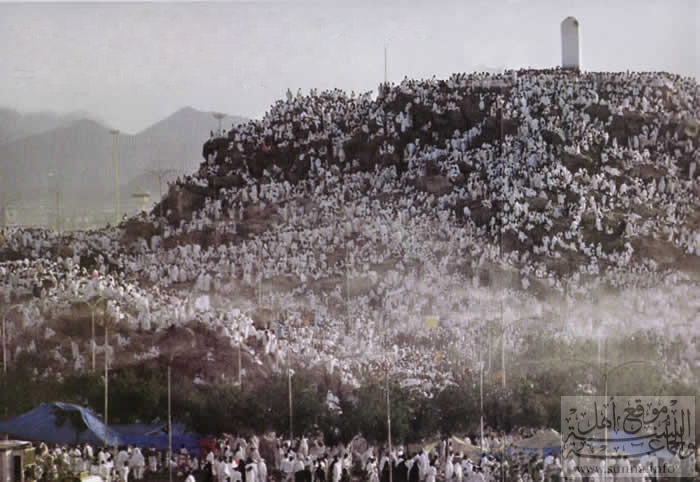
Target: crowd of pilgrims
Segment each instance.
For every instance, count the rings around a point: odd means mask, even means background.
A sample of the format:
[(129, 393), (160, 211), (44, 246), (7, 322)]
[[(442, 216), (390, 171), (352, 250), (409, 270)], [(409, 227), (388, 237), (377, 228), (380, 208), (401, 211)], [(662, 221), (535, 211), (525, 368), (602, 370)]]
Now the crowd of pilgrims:
[[(189, 482), (349, 482), (354, 479), (369, 482), (385, 482), (391, 479), (397, 482), (479, 482), (504, 480), (521, 482), (600, 481), (626, 480), (629, 475), (584, 476), (572, 460), (561, 461), (556, 455), (545, 455), (540, 451), (507, 450), (505, 459), (500, 453), (493, 455), (470, 454), (470, 439), (456, 444), (453, 439), (441, 440), (428, 446), (398, 446), (388, 450), (386, 445), (374, 446), (358, 436), (347, 445), (326, 446), (322, 440), (303, 436), (293, 441), (271, 434), (246, 438), (225, 434), (195, 452), (191, 452), (183, 445), (169, 456), (167, 451), (129, 446), (102, 448), (85, 443), (78, 446), (55, 446), (51, 448), (41, 442), (37, 447), (36, 464), (27, 476), (32, 480), (51, 482), (67, 475), (85, 473), (99, 477), (106, 482), (124, 482), (159, 479), (172, 472), (175, 480)], [(627, 474), (633, 462), (638, 471), (635, 480), (650, 481), (655, 480), (650, 467), (658, 465), (658, 458), (646, 456), (641, 459), (609, 459), (608, 464), (627, 468)], [(520, 428), (507, 435), (491, 433), (484, 438), (484, 447), (491, 446), (496, 452), (503, 445), (510, 447), (537, 431)], [(690, 456), (683, 467), (690, 469), (696, 458)]]
[[(7, 305), (24, 304), (9, 315), (14, 358), (58, 337), (49, 322), (82, 302), (95, 311), (103, 298), (109, 300), (106, 310), (121, 323), (147, 333), (198, 321), (242, 349), (256, 363), (278, 369), (290, 358), (326, 367), (352, 385), (361, 370), (379, 368), (390, 360), (395, 376), (428, 392), (453, 383), (454, 350), (461, 363), (474, 361), (485, 338), (494, 330), (511, 352), (517, 352), (521, 334), (539, 324), (571, 327), (567, 336), (590, 335), (631, 323), (660, 328), (660, 318), (696, 327), (700, 305), (687, 274), (645, 250), (647, 243), (688, 260), (699, 254), (700, 230), (697, 217), (699, 181), (697, 139), (682, 129), (686, 121), (700, 117), (697, 81), (665, 73), (576, 73), (557, 70), (458, 75), (446, 79), (408, 80), (380, 87), (377, 96), (335, 90), (292, 95), (276, 103), (264, 117), (216, 134), (203, 146), (206, 158), (199, 171), (172, 186), (166, 202), (168, 222), (145, 213), (119, 227), (87, 232), (63, 233), (14, 227), (4, 229), (0, 255), (16, 260), (0, 263), (0, 296)], [(66, 368), (81, 369), (89, 355), (88, 345), (70, 341), (47, 351)], [(195, 193), (204, 196), (201, 207), (183, 216), (177, 201)], [(98, 344), (98, 352), (126, 353), (131, 338), (120, 335), (107, 346)], [(495, 289), (489, 273), (507, 265), (511, 281)], [(129, 222), (154, 226), (149, 236), (126, 236)], [(45, 340), (21, 339), (21, 327), (42, 327)], [(600, 294), (611, 287), (628, 288), (611, 301)], [(543, 302), (542, 292), (558, 293), (565, 303)], [(427, 316), (440, 319), (437, 329), (421, 329)], [(131, 356), (157, 358), (158, 345)], [(560, 322), (575, 311), (576, 325)], [(62, 369), (59, 365), (40, 375), (49, 376)], [(222, 187), (221, 179), (234, 179), (236, 184)], [(415, 352), (416, 344), (436, 349)], [(611, 309), (596, 309), (607, 300)], [(502, 141), (497, 124), (505, 126)]]

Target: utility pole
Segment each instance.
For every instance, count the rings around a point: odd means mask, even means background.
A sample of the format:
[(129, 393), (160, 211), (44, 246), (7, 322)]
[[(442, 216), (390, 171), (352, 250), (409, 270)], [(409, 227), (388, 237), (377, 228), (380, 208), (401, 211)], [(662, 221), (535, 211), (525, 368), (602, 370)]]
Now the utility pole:
[(94, 309), (91, 308), (91, 366), (91, 372), (94, 373), (96, 369), (96, 351), (95, 328), (95, 322)]
[(386, 392), (387, 414), (388, 443), (389, 453), (389, 462), (390, 466), (389, 475), (389, 481), (392, 482), (393, 480), (393, 468), (391, 465), (392, 448), (391, 427), (391, 407), (390, 396), (389, 373), (389, 366), (387, 363), (386, 372)]
[[(91, 351), (92, 351), (91, 355), (92, 361), (91, 359), (92, 372), (94, 373), (96, 370), (96, 349), (95, 326), (95, 311), (97, 308), (98, 303), (103, 302), (104, 299), (100, 297), (93, 302), (86, 302), (91, 312)], [(104, 309), (100, 311), (102, 313), (101, 317), (104, 319)]]
[(238, 338), (238, 351), (237, 355), (238, 359), (238, 385), (242, 390), (242, 367), (241, 348), (242, 338), (240, 334), (239, 334), (237, 338)]
[(480, 358), (479, 362), (480, 370), (480, 447), (483, 452), (484, 440), (484, 422), (483, 399), (483, 379), (484, 365), (480, 352)]
[(256, 283), (257, 299), (258, 307), (261, 308), (263, 307), (263, 294), (262, 290), (263, 268), (263, 248), (262, 243), (259, 249), (258, 260), (257, 282)]
[(487, 321), (487, 335), (488, 357), (488, 370), (489, 374), (491, 373), (492, 363), (492, 327), (491, 329), (492, 324), (489, 319), (489, 321)]
[[(390, 389), (389, 379), (390, 365), (388, 354), (388, 347), (387, 332), (385, 328), (384, 333), (384, 340), (385, 374), (387, 414), (387, 428), (389, 475), (389, 482), (393, 482), (393, 472), (392, 449), (391, 426), (391, 412)], [(386, 313), (383, 318), (386, 319)]]
[(288, 338), (287, 343), (287, 360), (288, 368), (287, 366), (288, 378), (288, 391), (289, 413), (290, 442), (292, 442), (294, 438), (293, 435), (293, 408), (292, 385), (291, 360), (291, 349)]
[[(503, 129), (503, 110), (501, 102), (499, 100), (498, 110), (499, 132), (500, 141), (499, 146), (499, 152), (501, 171), (501, 198), (498, 204), (499, 220), (499, 259), (501, 266), (501, 270), (505, 269), (503, 257), (503, 233), (504, 229), (503, 214), (503, 207), (505, 203), (506, 188), (505, 169), (505, 161), (503, 155), (504, 132)], [(503, 279), (506, 273), (501, 273), (501, 290), (499, 302), (502, 333), (501, 361), (502, 369), (502, 383), (504, 390), (506, 387), (506, 372), (505, 351), (506, 335), (507, 331), (504, 325), (503, 296), (504, 292)]]
[(162, 186), (164, 178), (171, 173), (176, 171), (173, 169), (165, 169), (161, 168), (161, 162), (159, 159), (157, 169), (152, 169), (145, 171), (149, 174), (157, 177), (158, 181), (159, 189), (159, 195), (158, 199), (159, 205), (159, 215), (162, 220), (163, 216), (163, 199)]
[(7, 201), (7, 191), (2, 183), (3, 178), (0, 175), (0, 191), (1, 195), (0, 202), (2, 203), (2, 207), (0, 213), (0, 229), (5, 229), (7, 222), (7, 211), (6, 207)]
[(385, 42), (384, 49), (384, 86), (386, 87), (388, 80), (387, 60), (387, 46)]
[(171, 368), (172, 358), (171, 356), (168, 366), (167, 372), (168, 380), (167, 379), (168, 385), (168, 453), (167, 462), (169, 470), (169, 482), (172, 482), (172, 427), (171, 404)]
[(56, 230), (59, 234), (61, 233), (62, 223), (61, 221), (62, 217), (62, 213), (61, 204), (62, 198), (60, 190), (58, 184), (57, 180), (56, 191), (56, 204), (57, 208), (56, 221)]
[(501, 364), (502, 366), (502, 384), (504, 390), (507, 386), (506, 383), (506, 344), (507, 328), (503, 322), (503, 303), (502, 299), (500, 303), (501, 309), (501, 314), (502, 336)]
[(350, 304), (349, 300), (350, 296), (349, 275), (349, 257), (347, 247), (347, 240), (345, 243), (345, 296), (346, 318), (346, 334), (349, 334), (350, 330)]
[(108, 323), (105, 318), (105, 345), (104, 343), (105, 351), (105, 381), (104, 404), (104, 446), (108, 448), (108, 387), (109, 365), (108, 337)]
[(120, 196), (119, 173), (119, 168), (118, 147), (119, 137), (120, 131), (116, 129), (112, 129), (109, 133), (113, 135), (113, 159), (115, 178), (115, 226), (119, 225), (120, 219)]
[[(583, 364), (593, 369), (598, 371), (602, 381), (604, 392), (605, 414), (605, 419), (608, 419), (608, 380), (610, 375), (622, 368), (633, 365), (643, 365), (652, 366), (650, 362), (645, 360), (632, 360), (621, 363), (611, 368), (608, 363), (607, 356), (607, 338), (604, 345), (604, 360), (602, 368), (600, 366), (600, 360), (598, 365), (594, 365), (592, 362), (575, 358), (569, 358), (568, 360)], [(604, 436), (605, 450), (605, 467), (608, 468), (608, 425), (605, 424)], [(600, 390), (601, 386), (597, 388)]]

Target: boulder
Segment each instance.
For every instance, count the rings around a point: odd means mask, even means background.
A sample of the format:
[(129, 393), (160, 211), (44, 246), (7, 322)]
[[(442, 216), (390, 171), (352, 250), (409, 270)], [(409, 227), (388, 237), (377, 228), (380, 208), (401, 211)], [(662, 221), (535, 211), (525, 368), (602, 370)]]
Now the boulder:
[(446, 176), (440, 175), (434, 175), (432, 176), (426, 176), (418, 178), (415, 182), (416, 184), (416, 188), (437, 196), (441, 196), (449, 193), (452, 189), (452, 184)]

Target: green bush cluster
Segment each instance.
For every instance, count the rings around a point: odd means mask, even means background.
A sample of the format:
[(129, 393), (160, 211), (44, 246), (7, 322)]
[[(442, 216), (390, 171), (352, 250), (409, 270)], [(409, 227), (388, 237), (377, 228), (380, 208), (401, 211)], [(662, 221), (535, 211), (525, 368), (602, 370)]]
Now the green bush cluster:
[[(498, 364), (484, 375), (483, 406), (486, 424), (493, 429), (507, 431), (519, 426), (546, 426), (558, 428), (560, 423), (560, 397), (585, 393), (603, 395), (602, 379), (596, 369), (596, 348), (585, 342), (567, 343), (535, 337), (516, 360), (507, 365), (507, 384), (504, 388)], [(238, 433), (259, 434), (270, 430), (287, 435), (290, 431), (288, 376), (284, 373), (259, 380), (243, 380), (243, 387), (228, 385), (197, 385), (174, 369), (172, 380), (172, 417), (200, 434)], [(387, 382), (382, 374), (366, 374), (358, 389), (344, 387), (331, 377), (299, 367), (292, 378), (293, 434), (323, 433), (327, 443), (346, 442), (359, 433), (371, 441), (384, 441), (387, 437)], [(410, 443), (441, 434), (477, 434), (479, 429), (480, 399), (479, 371), (468, 367), (455, 377), (455, 383), (429, 395), (414, 389), (402, 388), (397, 379), (388, 383), (393, 441)], [(610, 377), (609, 394), (646, 395), (696, 395), (697, 374), (689, 373), (681, 383), (674, 353), (683, 353), (683, 346), (657, 350), (661, 341), (653, 336), (638, 335), (631, 341), (625, 340), (605, 348), (611, 364), (642, 355), (651, 366), (623, 368)], [(103, 375), (74, 372), (61, 380), (36, 378), (22, 370), (9, 371), (0, 388), (1, 418), (11, 417), (31, 409), (43, 402), (62, 401), (85, 405), (101, 415), (104, 404)], [(109, 422), (114, 425), (167, 418), (167, 363), (155, 362), (150, 365), (116, 369), (109, 373)], [(337, 406), (329, 407), (326, 397), (330, 390), (339, 398)], [(665, 363), (655, 353), (668, 353)], [(591, 360), (590, 364), (578, 363), (583, 359)]]

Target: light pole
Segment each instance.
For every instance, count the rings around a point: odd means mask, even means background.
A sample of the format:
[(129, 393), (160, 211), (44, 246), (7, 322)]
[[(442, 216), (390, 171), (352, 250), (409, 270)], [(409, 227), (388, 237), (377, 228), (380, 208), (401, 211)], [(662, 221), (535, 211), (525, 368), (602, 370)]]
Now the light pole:
[(169, 482), (172, 482), (172, 428), (171, 405), (171, 369), (172, 357), (171, 355), (168, 365), (167, 374), (168, 378), (167, 382), (168, 388), (168, 454), (167, 461), (169, 472)]
[(108, 338), (108, 323), (105, 319), (104, 325), (105, 329), (105, 342), (104, 346), (105, 350), (105, 381), (104, 404), (104, 446), (108, 448), (108, 387), (109, 365)]
[(158, 161), (158, 168), (145, 171), (149, 174), (156, 176), (158, 180), (159, 188), (159, 196), (158, 200), (160, 209), (160, 217), (163, 218), (163, 209), (162, 200), (163, 196), (162, 191), (162, 183), (164, 178), (171, 173), (176, 172), (174, 169), (164, 169), (160, 167), (160, 161)]
[(390, 396), (389, 373), (390, 369), (388, 361), (386, 364), (386, 393), (387, 415), (387, 433), (388, 439), (389, 461), (390, 466), (389, 473), (389, 481), (393, 482), (393, 468), (391, 464), (392, 450), (391, 425), (391, 407)]
[(287, 363), (288, 385), (288, 394), (289, 416), (289, 420), (290, 442), (292, 442), (294, 438), (293, 435), (293, 407), (292, 384), (291, 355), (291, 348), (288, 340), (287, 345)]
[(480, 368), (480, 447), (483, 452), (484, 445), (484, 421), (483, 398), (483, 381), (484, 363), (480, 356), (479, 366)]
[[(60, 194), (58, 177), (56, 173), (52, 171), (48, 171), (47, 175), (49, 179), (49, 185), (48, 192), (50, 198), (51, 194), (51, 185), (55, 181), (56, 191), (56, 207), (54, 223), (56, 232), (60, 231), (61, 204), (61, 196)], [(50, 217), (48, 223), (50, 226)]]
[(347, 245), (347, 240), (345, 243), (345, 297), (346, 319), (345, 328), (346, 336), (350, 331), (350, 292), (349, 269), (350, 269), (349, 262), (350, 259), (348, 254)]
[(237, 376), (237, 382), (238, 386), (242, 389), (242, 359), (241, 350), (242, 338), (240, 333), (236, 335), (237, 351), (237, 361), (238, 365)]
[[(104, 301), (104, 298), (100, 297), (98, 299), (92, 302), (86, 302), (91, 311), (91, 351), (92, 351), (91, 355), (92, 361), (91, 359), (92, 372), (94, 373), (96, 369), (96, 350), (95, 327), (95, 311), (99, 302)], [(102, 313), (104, 317), (104, 310), (101, 310)]]
[(503, 314), (503, 303), (502, 298), (500, 302), (501, 324), (502, 329), (501, 352), (502, 378), (502, 384), (504, 390), (507, 386), (506, 381), (506, 345), (507, 327), (505, 326)]
[(120, 218), (120, 200), (119, 177), (118, 141), (120, 132), (118, 129), (113, 129), (109, 131), (113, 136), (113, 160), (115, 176), (115, 226), (119, 224)]
[(387, 76), (388, 78), (387, 71), (387, 46), (385, 42), (384, 49), (384, 87), (386, 88), (388, 82), (387, 81)]
[[(589, 361), (575, 358), (568, 358), (568, 360), (574, 361), (585, 365), (593, 369), (598, 372), (603, 381), (604, 389), (605, 416), (606, 420), (608, 416), (608, 406), (607, 402), (608, 398), (608, 380), (610, 375), (620, 369), (629, 366), (637, 364), (652, 365), (650, 362), (643, 360), (632, 360), (621, 363), (610, 368), (607, 359), (607, 339), (605, 342), (605, 360), (602, 368)], [(604, 437), (605, 441), (605, 466), (607, 471), (608, 463), (608, 428), (606, 423), (605, 425)]]
[[(109, 352), (108, 337), (109, 321), (106, 316), (104, 319), (105, 335), (105, 382), (104, 405), (104, 442), (106, 448), (108, 445), (108, 394), (109, 358)], [(118, 306), (115, 306), (114, 315), (115, 322), (118, 323), (120, 316), (120, 311)]]
[(5, 229), (7, 222), (7, 208), (6, 210), (7, 198), (6, 190), (2, 183), (2, 176), (0, 176), (0, 192), (2, 193), (2, 197), (0, 199), (1, 204), (2, 202), (2, 207), (0, 213), (0, 229)]
[[(388, 345), (387, 331), (385, 327), (384, 334), (384, 354), (385, 376), (386, 399), (387, 421), (387, 431), (389, 470), (389, 482), (393, 482), (392, 440), (391, 435), (391, 412), (390, 389), (389, 376), (391, 364)], [(386, 325), (385, 321), (384, 325)]]
[(3, 376), (6, 377), (7, 373), (7, 362), (6, 345), (7, 341), (6, 326), (6, 319), (8, 314), (13, 310), (17, 308), (23, 308), (23, 304), (16, 304), (9, 307), (5, 312), (3, 316), (2, 323), (2, 346), (3, 368)]
[(218, 112), (213, 112), (212, 115), (218, 122), (218, 130), (217, 135), (220, 136), (222, 135), (222, 121), (226, 116), (226, 114)]

